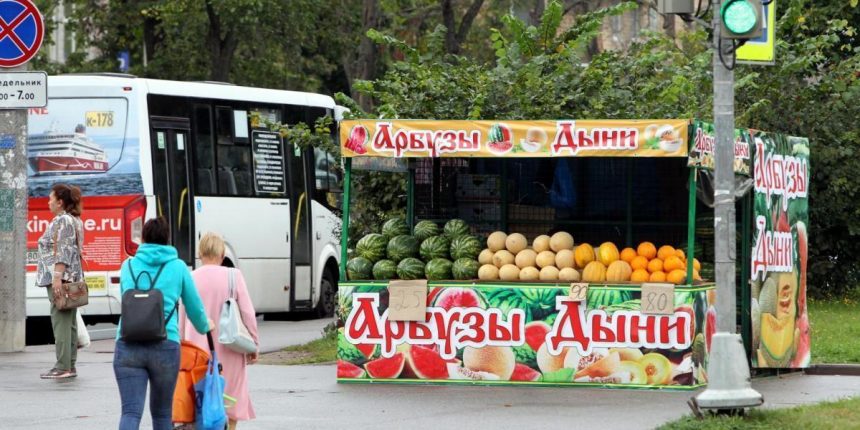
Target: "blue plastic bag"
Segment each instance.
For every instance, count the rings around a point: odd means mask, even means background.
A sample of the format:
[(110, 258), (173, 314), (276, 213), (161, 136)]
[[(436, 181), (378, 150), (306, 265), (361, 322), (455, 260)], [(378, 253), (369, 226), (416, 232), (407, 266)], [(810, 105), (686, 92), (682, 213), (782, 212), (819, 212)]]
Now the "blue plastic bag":
[[(199, 430), (223, 430), (227, 422), (227, 417), (224, 405), (224, 397), (225, 381), (218, 371), (220, 367), (214, 348), (211, 348), (211, 358), (207, 372), (201, 381), (195, 384), (196, 416), (195, 428)], [(210, 345), (212, 345), (211, 335), (208, 334)]]

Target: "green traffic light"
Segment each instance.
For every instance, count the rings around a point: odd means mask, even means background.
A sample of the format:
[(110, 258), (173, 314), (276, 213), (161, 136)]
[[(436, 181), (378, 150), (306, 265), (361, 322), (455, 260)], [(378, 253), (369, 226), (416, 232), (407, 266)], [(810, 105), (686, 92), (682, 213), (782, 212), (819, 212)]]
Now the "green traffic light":
[(757, 14), (754, 5), (748, 0), (729, 0), (721, 7), (721, 14), (725, 27), (734, 34), (744, 34), (754, 29), (757, 21)]

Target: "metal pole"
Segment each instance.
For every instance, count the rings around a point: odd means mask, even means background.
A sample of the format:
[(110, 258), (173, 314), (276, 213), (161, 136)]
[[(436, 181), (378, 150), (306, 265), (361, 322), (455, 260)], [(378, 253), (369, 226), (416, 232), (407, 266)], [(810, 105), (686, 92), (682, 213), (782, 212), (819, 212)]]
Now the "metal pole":
[(349, 228), (350, 207), (351, 185), (351, 158), (344, 158), (344, 169), (345, 171), (343, 188), (342, 213), (341, 244), (340, 278), (341, 282), (347, 280), (346, 265), (347, 265)]
[[(0, 147), (0, 352), (12, 352), (23, 351), (25, 344), (26, 308), (25, 267), (26, 243), (26, 220), (28, 207), (27, 164), (26, 142), (27, 134), (27, 109), (3, 110), (0, 114), (0, 137), (7, 143)], [(10, 69), (10, 71), (27, 71), (26, 65)]]
[(710, 355), (708, 388), (694, 399), (698, 407), (728, 411), (761, 405), (763, 401), (762, 395), (751, 388), (750, 374), (746, 354), (741, 337), (737, 334), (736, 319), (735, 263), (736, 255), (734, 188), (734, 173), (733, 169), (734, 149), (734, 74), (722, 62), (719, 50), (723, 50), (722, 58), (729, 62), (733, 54), (726, 52), (727, 43), (720, 43), (720, 0), (714, 3), (712, 26), (714, 46), (713, 65), (715, 142), (715, 267), (717, 287), (717, 332), (712, 339)]
[(688, 197), (688, 217), (687, 224), (688, 228), (687, 235), (687, 271), (686, 284), (691, 285), (693, 281), (695, 242), (696, 216), (696, 198), (697, 176), (697, 169), (694, 167), (690, 167), (688, 184), (689, 188)]

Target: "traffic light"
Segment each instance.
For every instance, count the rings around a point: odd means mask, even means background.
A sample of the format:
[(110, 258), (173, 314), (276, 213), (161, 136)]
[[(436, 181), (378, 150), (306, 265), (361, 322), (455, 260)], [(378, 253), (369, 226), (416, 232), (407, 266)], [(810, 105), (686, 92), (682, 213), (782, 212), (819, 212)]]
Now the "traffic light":
[(726, 39), (752, 39), (762, 36), (763, 20), (762, 2), (759, 0), (725, 0), (720, 9), (721, 38)]

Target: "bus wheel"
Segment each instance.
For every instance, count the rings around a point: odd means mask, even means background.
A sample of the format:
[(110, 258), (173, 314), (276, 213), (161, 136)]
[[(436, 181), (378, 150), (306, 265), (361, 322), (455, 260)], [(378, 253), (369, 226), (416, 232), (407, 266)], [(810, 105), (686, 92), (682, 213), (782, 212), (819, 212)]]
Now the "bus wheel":
[(320, 295), (316, 309), (317, 316), (322, 318), (325, 317), (330, 317), (334, 314), (336, 290), (336, 282), (328, 269), (324, 274), (320, 286)]

